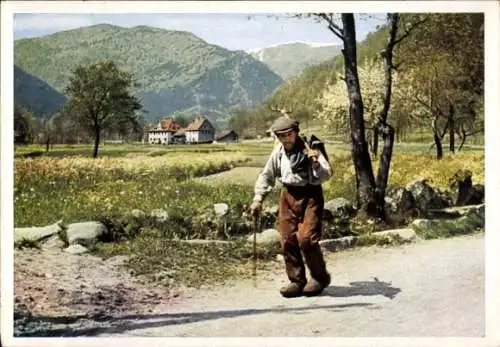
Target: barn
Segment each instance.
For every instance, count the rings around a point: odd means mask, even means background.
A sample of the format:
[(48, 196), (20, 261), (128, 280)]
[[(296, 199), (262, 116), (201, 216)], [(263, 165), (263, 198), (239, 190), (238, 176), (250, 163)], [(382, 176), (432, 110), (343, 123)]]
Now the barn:
[(238, 142), (239, 137), (238, 137), (237, 133), (233, 130), (227, 130), (219, 133), (215, 135), (215, 141), (218, 143), (233, 143)]

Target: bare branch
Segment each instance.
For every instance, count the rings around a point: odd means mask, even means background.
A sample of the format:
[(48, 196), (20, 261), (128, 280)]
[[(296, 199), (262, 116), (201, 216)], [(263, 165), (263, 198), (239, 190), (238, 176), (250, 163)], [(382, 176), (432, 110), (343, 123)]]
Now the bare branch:
[(335, 35), (343, 41), (344, 41), (343, 31), (341, 27), (334, 23), (332, 14), (330, 17), (325, 13), (316, 13), (315, 15), (325, 20), (328, 24), (328, 29)]

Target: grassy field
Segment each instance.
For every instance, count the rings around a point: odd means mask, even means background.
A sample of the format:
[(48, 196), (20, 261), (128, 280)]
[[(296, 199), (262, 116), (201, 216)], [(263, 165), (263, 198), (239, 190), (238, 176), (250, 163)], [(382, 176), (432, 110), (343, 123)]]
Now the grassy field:
[[(16, 227), (47, 225), (61, 219), (66, 223), (91, 220), (119, 220), (126, 224), (133, 209), (138, 209), (147, 213), (160, 208), (168, 211), (169, 221), (160, 226), (147, 222), (136, 224), (130, 222), (122, 232), (126, 234), (119, 242), (100, 243), (92, 250), (106, 257), (118, 254), (134, 254), (130, 264), (136, 272), (154, 275), (168, 270), (174, 280), (195, 285), (221, 281), (236, 275), (248, 274), (250, 251), (242, 241), (217, 246), (189, 245), (170, 240), (174, 238), (220, 238), (221, 232), (219, 224), (196, 219), (213, 210), (213, 203), (227, 202), (231, 208), (230, 216), (237, 220), (253, 197), (253, 184), (273, 147), (273, 143), (253, 141), (236, 144), (188, 145), (180, 146), (120, 145), (103, 145), (98, 159), (91, 159), (91, 145), (56, 146), (45, 154), (43, 146), (16, 147), (14, 170), (14, 222)], [(391, 167), (389, 187), (403, 186), (415, 179), (426, 178), (436, 187), (447, 188), (448, 180), (459, 168), (472, 170), (474, 183), (484, 183), (484, 153), (480, 147), (451, 155), (445, 153), (443, 160), (437, 161), (428, 144), (396, 144)], [(332, 142), (326, 146), (335, 175), (324, 185), (326, 200), (338, 197), (354, 200), (355, 192), (354, 171), (348, 145)], [(259, 251), (261, 259), (272, 259), (274, 252), (263, 249)], [(264, 205), (275, 204), (278, 192), (273, 192)], [(197, 267), (207, 264), (220, 264), (200, 272)], [(375, 170), (378, 165), (378, 158), (372, 161)], [(30, 153), (39, 153), (34, 157), (25, 156)]]

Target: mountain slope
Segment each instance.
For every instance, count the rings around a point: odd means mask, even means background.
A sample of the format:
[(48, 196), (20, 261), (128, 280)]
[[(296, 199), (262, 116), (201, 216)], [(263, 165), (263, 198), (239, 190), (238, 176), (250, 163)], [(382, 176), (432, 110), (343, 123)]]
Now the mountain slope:
[(38, 78), (27, 73), (17, 66), (14, 66), (14, 103), (21, 105), (30, 110), (37, 116), (41, 118), (52, 115), (57, 112), (60, 107), (66, 102), (66, 97), (46, 83)]
[(102, 24), (89, 27), (60, 32), (45, 37), (16, 40), (14, 44), (14, 61), (25, 71), (43, 80), (60, 92), (64, 90), (72, 69), (79, 64), (87, 64), (100, 60), (109, 59), (114, 61), (122, 68), (133, 73), (140, 84), (137, 93), (142, 99), (150, 121), (178, 111), (197, 109), (201, 112), (212, 114), (223, 114), (230, 108), (236, 106), (248, 106), (260, 103), (283, 83), (282, 79), (265, 65), (243, 52), (233, 52), (218, 46), (209, 44), (190, 33), (140, 26), (132, 28), (123, 28), (111, 25)]
[(249, 52), (254, 58), (264, 63), (285, 80), (301, 74), (307, 67), (319, 64), (331, 59), (335, 56), (340, 53), (341, 47), (332, 45), (330, 46), (315, 46), (303, 43), (290, 43), (266, 48), (259, 50)]
[[(312, 115), (317, 111), (319, 106), (317, 100), (322, 94), (327, 84), (335, 83), (338, 74), (343, 74), (344, 70), (343, 55), (339, 54), (334, 57), (327, 60), (319, 64), (305, 68), (303, 72), (297, 76), (289, 80), (267, 99), (265, 102), (271, 105), (279, 105), (297, 110), (303, 108)], [(357, 60), (359, 65), (364, 63), (365, 59), (374, 59), (379, 57), (380, 52), (386, 43), (388, 32), (387, 26), (381, 26), (377, 31), (369, 33), (362, 42), (357, 43)]]

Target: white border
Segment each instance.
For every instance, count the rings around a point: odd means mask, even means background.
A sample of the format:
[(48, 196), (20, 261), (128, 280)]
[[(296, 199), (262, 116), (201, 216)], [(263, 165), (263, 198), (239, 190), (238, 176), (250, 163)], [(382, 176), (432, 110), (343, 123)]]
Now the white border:
[(480, 0), (476, 1), (7, 1), (6, 9), (13, 10), (17, 13), (33, 13), (37, 12), (50, 13), (159, 13), (256, 13), (311, 12), (327, 11), (334, 12), (378, 13), (391, 12), (481, 12), (488, 8), (493, 9), (499, 7), (491, 1)]
[[(254, 344), (260, 346), (291, 345), (314, 346), (331, 344), (350, 346), (499, 346), (500, 280), (499, 272), (500, 256), (499, 248), (498, 213), (500, 185), (497, 150), (500, 146), (500, 137), (497, 133), (500, 128), (499, 105), (499, 49), (500, 45), (499, 6), (497, 0), (485, 1), (321, 1), (295, 2), (290, 1), (268, 2), (229, 2), (212, 1), (208, 2), (126, 1), (35, 1), (2, 1), (1, 6), (1, 78), (2, 82), (1, 95), (1, 243), (2, 247), (1, 268), (2, 272), (1, 295), (1, 328), (2, 346), (49, 346), (56, 345), (92, 346), (119, 343), (123, 346), (134, 346), (138, 343), (157, 345), (196, 346), (229, 346)], [(486, 267), (486, 338), (200, 338), (74, 338), (70, 339), (34, 338), (13, 338), (12, 314), (13, 306), (13, 237), (12, 233), (13, 219), (12, 193), (13, 189), (13, 124), (11, 116), (13, 112), (13, 31), (13, 13), (31, 13), (35, 12), (54, 13), (158, 13), (162, 12), (203, 13), (261, 13), (310, 12), (314, 11), (373, 13), (396, 12), (485, 12), (486, 50), (485, 61), (486, 65), (485, 122), (486, 163), (485, 174), (486, 198), (486, 233), (485, 237)]]

